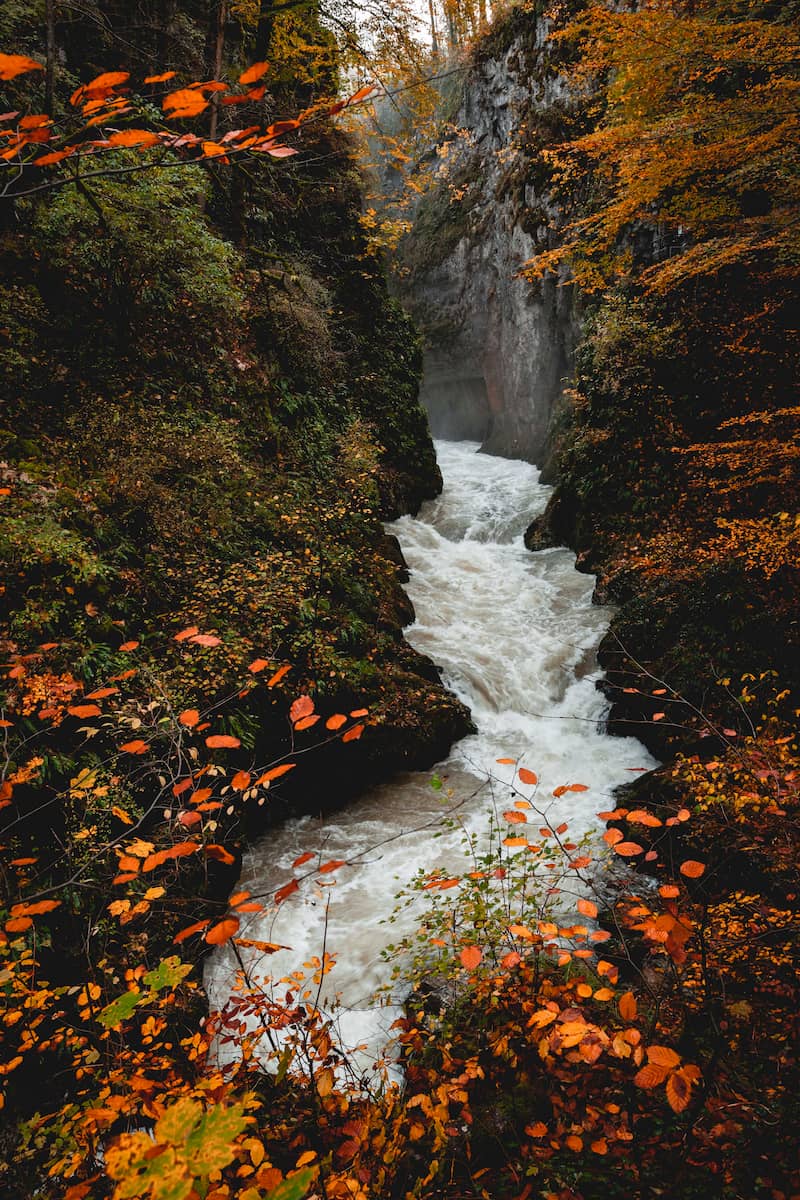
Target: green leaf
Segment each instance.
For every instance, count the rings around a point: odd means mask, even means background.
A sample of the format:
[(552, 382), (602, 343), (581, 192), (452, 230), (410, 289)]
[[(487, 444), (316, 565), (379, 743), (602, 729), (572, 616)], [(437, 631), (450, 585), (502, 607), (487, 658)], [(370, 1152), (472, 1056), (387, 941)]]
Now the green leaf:
[(183, 963), (176, 954), (161, 961), (157, 967), (144, 975), (143, 982), (154, 992), (158, 992), (166, 988), (174, 988), (191, 972), (192, 968), (191, 964)]
[(137, 1005), (146, 998), (139, 991), (130, 991), (123, 994), (100, 1011), (97, 1019), (107, 1028), (114, 1028), (131, 1016)]

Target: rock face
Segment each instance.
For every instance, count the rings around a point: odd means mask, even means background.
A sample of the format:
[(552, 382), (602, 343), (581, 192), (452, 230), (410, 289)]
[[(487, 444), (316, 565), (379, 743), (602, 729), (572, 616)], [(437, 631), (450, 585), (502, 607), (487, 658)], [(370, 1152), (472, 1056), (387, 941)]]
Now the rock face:
[(417, 206), (413, 230), (400, 251), (405, 272), (400, 287), (401, 297), (424, 333), (425, 373), (421, 395), (435, 436), (481, 439), (486, 450), (541, 463), (547, 458), (551, 415), (568, 382), (579, 329), (571, 288), (552, 278), (536, 284), (518, 274), (526, 262), (551, 243), (558, 215), (541, 149), (562, 139), (572, 108), (547, 43), (547, 24), (543, 18), (516, 12), (481, 45), (465, 79), (449, 131), (428, 165), (437, 178)]

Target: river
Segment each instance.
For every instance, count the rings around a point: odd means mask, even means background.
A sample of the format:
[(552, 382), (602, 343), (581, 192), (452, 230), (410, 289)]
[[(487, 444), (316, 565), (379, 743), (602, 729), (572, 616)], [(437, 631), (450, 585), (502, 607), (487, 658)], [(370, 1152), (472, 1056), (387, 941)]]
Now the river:
[[(417, 620), (407, 631), (408, 640), (442, 667), (445, 683), (470, 707), (478, 733), (459, 742), (434, 773), (444, 786), (431, 787), (432, 772), (399, 776), (337, 813), (321, 819), (304, 817), (271, 832), (245, 856), (241, 886), (267, 898), (293, 877), (292, 863), (307, 851), (348, 864), (324, 875), (311, 874), (291, 897), (253, 917), (242, 935), (288, 947), (268, 957), (246, 947), (240, 952), (254, 975), (283, 994), (287, 987), (276, 982), (328, 952), (337, 962), (321, 986), (320, 1003), (334, 1017), (340, 1044), (352, 1051), (359, 1070), (365, 1071), (386, 1050), (389, 1027), (401, 1010), (402, 993), (373, 999), (390, 974), (382, 952), (413, 927), (416, 907), (406, 901), (390, 923), (399, 890), (420, 867), (456, 873), (465, 868), (463, 836), (480, 837), (495, 793), (507, 793), (515, 767), (496, 763), (498, 758), (512, 758), (538, 774), (537, 805), (549, 804), (548, 817), (569, 821), (571, 835), (604, 828), (595, 813), (611, 805), (611, 789), (656, 764), (636, 740), (611, 738), (602, 731), (608, 704), (596, 688), (596, 649), (609, 623), (610, 611), (591, 604), (594, 578), (576, 571), (574, 554), (561, 548), (529, 553), (522, 542), (525, 528), (545, 507), (550, 491), (531, 464), (477, 453), (478, 443), (438, 442), (437, 452), (445, 486), (439, 498), (424, 505), (417, 518), (403, 517), (389, 527), (399, 538), (412, 575), (407, 586)], [(236, 968), (231, 947), (222, 947), (210, 958), (205, 978), (211, 1007), (222, 1008), (231, 994)], [(586, 784), (588, 790), (552, 799), (553, 788), (574, 783)], [(445, 810), (457, 803), (459, 823), (453, 829), (444, 822)], [(313, 860), (293, 873), (307, 875)]]

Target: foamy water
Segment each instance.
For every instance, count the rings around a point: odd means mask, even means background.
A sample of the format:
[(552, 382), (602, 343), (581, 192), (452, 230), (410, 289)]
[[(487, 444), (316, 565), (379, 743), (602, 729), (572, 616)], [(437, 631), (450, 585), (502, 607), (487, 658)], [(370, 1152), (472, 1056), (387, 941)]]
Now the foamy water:
[[(414, 517), (404, 517), (393, 524), (412, 574), (407, 590), (415, 606), (416, 622), (405, 632), (408, 640), (442, 667), (445, 683), (470, 707), (478, 733), (461, 741), (435, 770), (447, 787), (435, 792), (429, 773), (403, 775), (376, 789), (341, 812), (322, 819), (300, 818), (269, 834), (246, 854), (241, 885), (266, 900), (266, 912), (254, 915), (242, 935), (290, 947), (268, 957), (242, 948), (242, 959), (266, 987), (326, 953), (337, 959), (320, 992), (320, 1005), (334, 1017), (341, 1046), (353, 1051), (358, 1070), (368, 1071), (390, 1042), (389, 1026), (401, 1012), (401, 993), (379, 1002), (373, 997), (390, 975), (381, 951), (414, 927), (419, 907), (407, 902), (391, 926), (383, 923), (395, 910), (397, 892), (422, 867), (456, 873), (465, 869), (463, 831), (478, 839), (486, 827), (493, 793), (507, 793), (515, 767), (497, 765), (497, 758), (511, 757), (538, 774), (537, 806), (547, 806), (551, 821), (568, 820), (572, 836), (605, 828), (595, 814), (609, 805), (611, 789), (656, 764), (637, 740), (610, 738), (601, 730), (608, 704), (594, 686), (598, 675), (594, 653), (609, 623), (610, 611), (590, 604), (595, 579), (575, 571), (575, 555), (563, 548), (530, 553), (523, 545), (524, 528), (544, 509), (551, 489), (539, 482), (539, 471), (529, 464), (477, 453), (477, 443), (437, 443), (437, 452), (444, 479), (444, 493)], [(238, 968), (230, 946), (212, 955), (205, 976), (212, 1009), (225, 1006)], [(313, 873), (276, 909), (268, 900), (294, 875), (307, 875), (314, 861), (293, 872), (292, 863), (304, 852), (320, 853), (319, 862), (342, 858), (348, 865), (322, 875)], [(579, 782), (589, 790), (552, 799), (553, 788)], [(446, 828), (443, 814), (456, 803), (461, 829)]]

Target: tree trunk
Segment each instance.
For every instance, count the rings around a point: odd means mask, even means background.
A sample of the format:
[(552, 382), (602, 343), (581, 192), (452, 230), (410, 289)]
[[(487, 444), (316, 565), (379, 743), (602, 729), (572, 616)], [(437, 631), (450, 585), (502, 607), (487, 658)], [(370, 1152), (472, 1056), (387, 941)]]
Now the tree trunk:
[[(218, 80), (222, 74), (227, 6), (226, 0), (215, 0), (212, 10), (212, 40), (213, 50), (212, 65), (213, 79)], [(216, 138), (219, 108), (218, 94), (214, 93), (211, 99), (210, 114), (209, 135), (212, 140)]]
[(49, 116), (53, 117), (54, 101), (55, 63), (56, 51), (55, 22), (55, 0), (46, 0), (45, 8), (46, 22), (46, 59), (45, 82), (45, 111)]
[(430, 18), (431, 40), (431, 46), (433, 57), (438, 60), (439, 54), (439, 45), (435, 14), (434, 0), (428, 0), (429, 14)]

